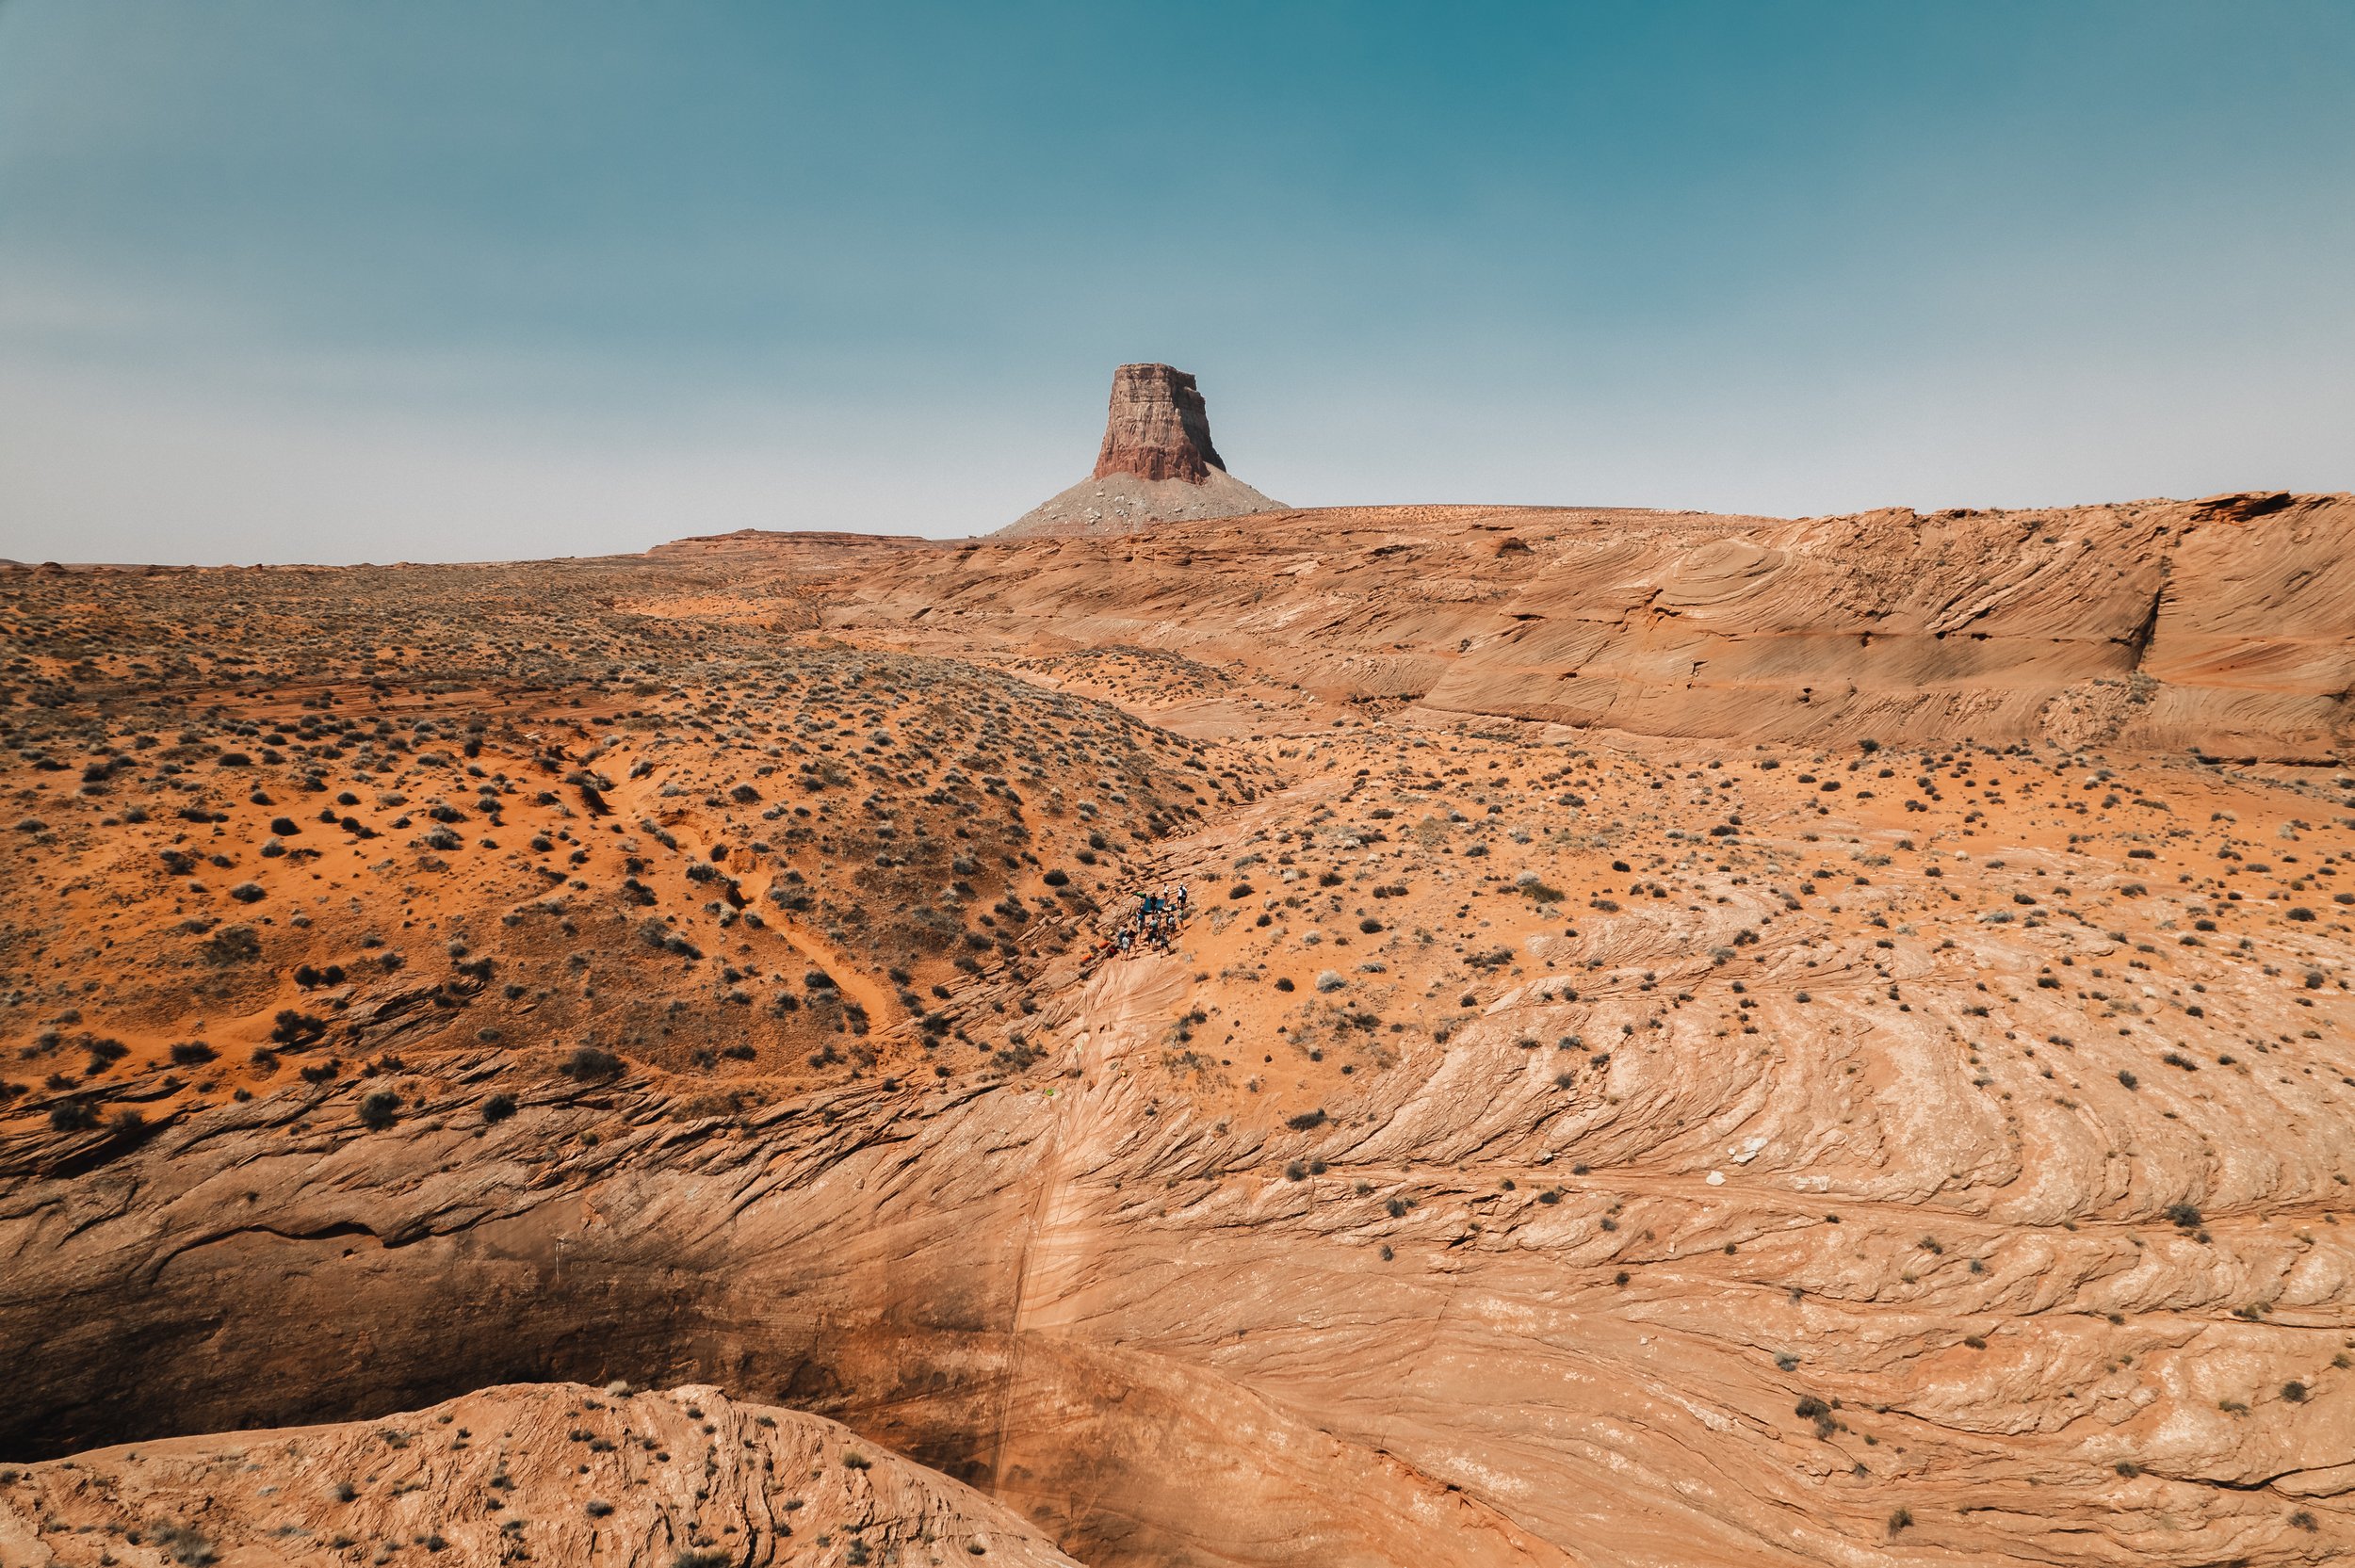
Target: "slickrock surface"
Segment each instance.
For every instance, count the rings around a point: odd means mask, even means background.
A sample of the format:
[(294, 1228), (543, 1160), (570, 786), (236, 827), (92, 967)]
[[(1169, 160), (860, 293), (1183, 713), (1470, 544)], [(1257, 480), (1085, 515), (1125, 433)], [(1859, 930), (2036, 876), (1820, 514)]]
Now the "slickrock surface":
[(456, 1563), (647, 1564), (666, 1568), (760, 1568), (792, 1562), (1071, 1564), (1026, 1523), (969, 1489), (897, 1457), (817, 1416), (738, 1401), (703, 1385), (636, 1394), (560, 1383), (487, 1388), (424, 1410), (336, 1426), (223, 1433), (100, 1450), (15, 1472), (0, 1486), (0, 1559), (16, 1568), (94, 1568), (98, 1565), (325, 1565), (416, 1560)]
[(994, 536), (999, 538), (1121, 535), (1161, 523), (1283, 510), (1283, 507), (1229, 475), (1210, 438), (1205, 402), (1192, 375), (1162, 364), (1127, 364), (1116, 369), (1102, 445), (1091, 477), (1057, 494)]
[(1502, 716), (1655, 735), (1810, 743), (1828, 737), (2023, 739), (2316, 761), (2347, 751), (2355, 684), (2355, 499), (2279, 495), (2032, 511), (1919, 514), (1899, 510), (1805, 521), (1586, 509), (1396, 508), (1296, 512), (1238, 524), (1166, 525), (1137, 540), (1006, 542), (913, 555), (829, 579), (827, 623), (904, 645), (1031, 654), (1039, 645), (1142, 645), (1259, 673), (1355, 709)]
[[(727, 535), (627, 560), (457, 572), (19, 577), (7, 584), (6, 871), (22, 898), (0, 1019), (0, 1459), (328, 1420), (342, 1444), (420, 1406), (515, 1382), (694, 1385), (842, 1422), (868, 1444), (977, 1487), (1088, 1564), (2326, 1562), (2355, 1538), (2355, 770), (2348, 768), (2346, 497), (2258, 497), (2023, 514), (1812, 520), (1421, 508), (1176, 526), (1139, 540), (918, 547)], [(349, 792), (367, 839), (296, 867), (264, 852), (272, 812)], [(1136, 894), (1182, 878), (1194, 911), (1172, 952), (1096, 961)], [(392, 823), (437, 797), (469, 814), (453, 850)], [(214, 966), (202, 946), (242, 923), (256, 953)], [(239, 1474), (291, 1495), (295, 1460)]]

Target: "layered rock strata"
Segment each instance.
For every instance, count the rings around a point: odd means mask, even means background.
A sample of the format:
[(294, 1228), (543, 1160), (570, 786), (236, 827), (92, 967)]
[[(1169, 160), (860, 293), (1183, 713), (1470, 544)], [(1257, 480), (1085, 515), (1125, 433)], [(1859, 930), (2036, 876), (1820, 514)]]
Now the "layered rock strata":
[(1804, 520), (1585, 509), (1399, 507), (1304, 511), (1236, 525), (1161, 525), (1149, 540), (1061, 539), (907, 556), (831, 579), (835, 616), (918, 646), (1027, 652), (1039, 645), (1137, 645), (1267, 674), (1357, 713), (1509, 717), (1646, 734), (1804, 744), (1840, 738), (2054, 742), (2326, 764), (2355, 750), (2355, 499), (2274, 494), (2019, 511), (1876, 512)]
[(1199, 483), (1213, 470), (1226, 470), (1210, 435), (1206, 405), (1193, 375), (1164, 364), (1124, 364), (1115, 370), (1105, 433), (1093, 477), (1099, 478), (1114, 474), (1129, 474), (1153, 480), (1174, 478)]
[(815, 1415), (730, 1399), (720, 1388), (690, 1385), (649, 1394), (560, 1383), (488, 1387), (426, 1409), (330, 1426), (206, 1434), (106, 1449), (13, 1473), (0, 1489), (0, 1560), (19, 1568), (79, 1568), (108, 1563), (336, 1565), (410, 1556), (462, 1564), (528, 1562), (550, 1568), (612, 1563), (753, 1568), (812, 1560), (911, 1564), (976, 1561), (1024, 1568), (1077, 1568), (1024, 1521), (978, 1494)]
[(1124, 364), (1115, 371), (1105, 432), (1092, 476), (1038, 507), (1000, 533), (999, 537), (1118, 534), (1161, 523), (1282, 510), (1284, 507), (1229, 475), (1210, 437), (1205, 402), (1192, 375), (1161, 364)]

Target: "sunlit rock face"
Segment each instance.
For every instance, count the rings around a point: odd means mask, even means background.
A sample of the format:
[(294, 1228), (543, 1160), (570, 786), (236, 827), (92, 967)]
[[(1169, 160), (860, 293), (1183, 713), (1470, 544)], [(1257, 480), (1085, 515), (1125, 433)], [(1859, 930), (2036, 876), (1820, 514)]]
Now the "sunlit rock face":
[(1079, 536), (1127, 533), (1155, 524), (1284, 510), (1284, 507), (1229, 475), (1210, 437), (1206, 404), (1192, 374), (1160, 364), (1123, 364), (1115, 372), (1103, 440), (1092, 476), (1057, 495), (999, 533), (999, 537)]
[(1213, 470), (1226, 468), (1210, 438), (1206, 405), (1193, 375), (1162, 364), (1125, 364), (1115, 370), (1105, 434), (1093, 477), (1125, 473), (1149, 479), (1179, 478), (1198, 484)]

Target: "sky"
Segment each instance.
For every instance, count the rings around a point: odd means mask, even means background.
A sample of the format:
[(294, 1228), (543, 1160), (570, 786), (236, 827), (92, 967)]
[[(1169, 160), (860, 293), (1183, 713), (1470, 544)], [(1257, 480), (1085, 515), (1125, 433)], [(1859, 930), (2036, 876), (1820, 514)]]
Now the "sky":
[(1163, 360), (1198, 375), (1217, 444), (1237, 477), (1292, 505), (1502, 501), (1813, 515), (1879, 507), (2042, 506), (2260, 488), (2355, 489), (2355, 6), (2343, 1), (1487, 4), (735, 4), (631, 0), (0, 0), (0, 558), (171, 562), (457, 560), (609, 553), (739, 526), (967, 535), (999, 526), (1089, 471), (1115, 364)]

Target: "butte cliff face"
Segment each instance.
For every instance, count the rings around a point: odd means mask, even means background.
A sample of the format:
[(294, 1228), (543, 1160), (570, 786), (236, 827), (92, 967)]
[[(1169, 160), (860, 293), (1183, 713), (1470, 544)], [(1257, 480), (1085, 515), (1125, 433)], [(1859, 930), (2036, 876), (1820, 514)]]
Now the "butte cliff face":
[(1097, 479), (1127, 473), (1150, 480), (1179, 478), (1197, 484), (1226, 467), (1210, 436), (1206, 404), (1192, 375), (1163, 364), (1126, 364), (1115, 371), (1106, 430), (1094, 474)]
[(1151, 524), (1283, 510), (1284, 507), (1230, 476), (1211, 439), (1205, 402), (1192, 374), (1160, 364), (1123, 364), (1115, 372), (1105, 431), (1094, 473), (999, 532), (999, 537), (1078, 536), (1125, 533)]

